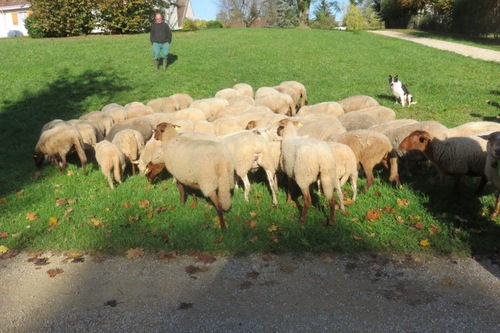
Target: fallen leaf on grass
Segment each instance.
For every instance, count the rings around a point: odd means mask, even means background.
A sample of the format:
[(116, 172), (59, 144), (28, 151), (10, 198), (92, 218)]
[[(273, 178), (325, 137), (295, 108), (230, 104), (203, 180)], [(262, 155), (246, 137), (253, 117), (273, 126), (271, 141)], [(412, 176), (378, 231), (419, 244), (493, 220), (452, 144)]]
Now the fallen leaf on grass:
[(130, 208), (131, 204), (128, 202), (126, 202), (122, 204), (122, 207), (125, 208)]
[(375, 222), (380, 217), (382, 213), (380, 210), (376, 209), (373, 209), (368, 211), (365, 217), (367, 219), (371, 222)]
[(363, 240), (363, 237), (359, 236), (353, 236), (352, 238), (357, 241)]
[(55, 207), (61, 206), (67, 204), (67, 200), (64, 198), (60, 198), (58, 200), (57, 198), (55, 205), (57, 206)]
[(56, 217), (50, 217), (49, 219), (49, 223), (50, 227), (56, 227), (58, 224), (58, 218)]
[(246, 220), (247, 227), (251, 229), (252, 229), (256, 228), (257, 224), (256, 221), (252, 220), (248, 220), (247, 222)]
[(216, 238), (214, 242), (217, 244), (221, 243), (224, 239), (224, 235), (220, 234), (222, 235), (220, 235)]
[(73, 252), (74, 253), (70, 253), (70, 256), (69, 254), (68, 259), (70, 259), (72, 263), (80, 263), (84, 262), (84, 255), (83, 253)]
[(6, 197), (2, 197), (1, 199), (0, 197), (0, 204), (7, 204), (7, 198)]
[(75, 172), (72, 170), (70, 170), (66, 173), (68, 174), (66, 175), (70, 177), (75, 175)]
[(144, 254), (144, 249), (139, 247), (135, 248), (132, 248), (127, 251), (127, 255), (126, 255), (128, 259), (133, 259), (131, 260), (137, 259), (143, 256)]
[(92, 218), (92, 219), (88, 221), (88, 223), (96, 228), (98, 228), (102, 226), (103, 224), (103, 222), (95, 218)]
[(139, 203), (139, 207), (144, 209), (149, 207), (150, 203), (149, 200), (145, 199), (143, 201), (142, 199)]
[(344, 200), (344, 204), (345, 206), (349, 206), (353, 204), (355, 202), (350, 198), (348, 198)]
[(38, 180), (41, 176), (41, 172), (40, 171), (36, 171), (34, 174), (34, 180)]
[(63, 270), (59, 268), (54, 268), (56, 269), (49, 269), (47, 272), (47, 273), (51, 278), (57, 276), (57, 275), (62, 273), (64, 272)]
[(30, 212), (26, 214), (26, 220), (30, 221), (34, 221), (38, 219), (37, 213), (35, 212)]
[(255, 211), (252, 211), (248, 214), (253, 218), (257, 215)]
[(402, 206), (406, 207), (409, 206), (410, 202), (405, 198), (398, 198), (397, 201), (397, 203), (399, 207), (404, 207)]
[(9, 235), (8, 232), (1, 232), (0, 234), (0, 238), (8, 238)]
[(430, 229), (429, 227), (429, 232), (433, 234), (439, 234), (441, 231), (441, 229), (437, 226), (433, 224), (432, 223)]
[(430, 241), (426, 238), (424, 239), (423, 239), (418, 243), (423, 247), (428, 247), (430, 245)]
[(414, 226), (416, 229), (421, 230), (423, 229), (423, 224), (420, 220), (420, 222), (417, 222)]
[(274, 224), (273, 224), (269, 227), (268, 227), (267, 231), (271, 233), (278, 230), (278, 227)]
[(0, 254), (3, 254), (9, 251), (9, 248), (3, 245), (0, 245)]
[(210, 269), (208, 267), (204, 266), (198, 266), (190, 265), (185, 268), (186, 273), (190, 274), (191, 275), (201, 272), (206, 272)]
[(390, 214), (394, 214), (396, 212), (395, 209), (389, 206), (386, 206), (382, 208), (382, 211)]

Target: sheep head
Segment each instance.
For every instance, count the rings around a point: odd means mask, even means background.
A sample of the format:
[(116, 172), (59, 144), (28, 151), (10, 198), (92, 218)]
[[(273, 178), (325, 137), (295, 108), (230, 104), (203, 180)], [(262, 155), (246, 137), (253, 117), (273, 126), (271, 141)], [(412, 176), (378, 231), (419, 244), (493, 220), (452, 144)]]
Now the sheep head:
[(500, 131), (496, 131), (498, 132), (494, 132), (487, 135), (482, 135), (478, 136), (488, 141), (487, 145), (487, 149), (488, 153), (489, 154), (495, 159), (500, 160)]
[(39, 152), (35, 152), (33, 156), (36, 168), (40, 168), (42, 163), (43, 163), (45, 157), (43, 153)]
[(399, 148), (401, 151), (418, 150), (424, 152), (427, 148), (432, 139), (431, 135), (427, 131), (416, 130), (409, 135), (400, 143)]
[(284, 133), (287, 131), (285, 131), (288, 127), (288, 131), (291, 132), (292, 127), (296, 133), (296, 127), (302, 127), (302, 123), (298, 121), (289, 119), (283, 119), (278, 122), (277, 135), (283, 137)]
[(178, 129), (179, 127), (173, 124), (172, 124), (164, 122), (159, 124), (158, 124), (155, 130), (154, 134), (154, 138), (157, 140), (163, 141), (164, 139), (167, 140), (171, 138), (176, 137), (178, 134)]

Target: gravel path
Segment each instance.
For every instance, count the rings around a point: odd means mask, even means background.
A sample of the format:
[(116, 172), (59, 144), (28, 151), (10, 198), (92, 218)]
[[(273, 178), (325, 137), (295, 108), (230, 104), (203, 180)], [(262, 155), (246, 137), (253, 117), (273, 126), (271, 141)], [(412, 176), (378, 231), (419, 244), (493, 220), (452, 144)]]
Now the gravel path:
[(414, 42), (438, 49), (457, 53), (469, 57), (482, 60), (500, 62), (500, 52), (477, 47), (470, 46), (457, 43), (422, 37), (407, 34), (395, 31), (385, 30), (374, 30), (369, 32), (381, 35), (391, 37), (402, 39)]
[[(161, 259), (152, 255), (133, 260), (122, 257), (111, 257), (99, 263), (87, 256), (75, 264), (62, 255), (41, 254), (37, 263), (24, 252), (13, 258), (0, 260), (1, 281), (0, 286), (0, 332), (290, 332), (500, 332), (500, 268), (496, 261), (422, 256), (364, 255), (262, 255), (218, 257), (212, 264), (206, 257), (183, 256), (172, 259)], [(47, 271), (63, 270), (57, 276), (49, 277)]]

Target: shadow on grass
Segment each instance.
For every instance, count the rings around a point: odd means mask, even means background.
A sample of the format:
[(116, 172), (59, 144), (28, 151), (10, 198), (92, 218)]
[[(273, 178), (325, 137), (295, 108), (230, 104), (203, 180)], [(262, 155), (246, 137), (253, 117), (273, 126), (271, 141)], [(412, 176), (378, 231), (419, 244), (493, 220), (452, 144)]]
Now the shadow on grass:
[(49, 84), (45, 87), (36, 92), (25, 90), (19, 100), (4, 100), (0, 117), (0, 155), (3, 161), (0, 165), (0, 197), (12, 191), (21, 189), (25, 184), (33, 179), (34, 166), (32, 157), (32, 153), (38, 139), (41, 127), (46, 123), (54, 119), (60, 119), (67, 120), (78, 117), (85, 111), (85, 105), (91, 100), (96, 98), (100, 100), (112, 101), (115, 95), (122, 90), (130, 88), (123, 84), (124, 80), (115, 73), (99, 70), (89, 70), (77, 75), (72, 75), (65, 71), (61, 72), (59, 78)]
[(395, 99), (394, 95), (384, 94), (378, 94), (377, 97), (379, 99), (381, 99), (393, 102), (395, 101)]
[(178, 59), (178, 56), (175, 54), (169, 53), (167, 59), (169, 65), (171, 65), (175, 63)]

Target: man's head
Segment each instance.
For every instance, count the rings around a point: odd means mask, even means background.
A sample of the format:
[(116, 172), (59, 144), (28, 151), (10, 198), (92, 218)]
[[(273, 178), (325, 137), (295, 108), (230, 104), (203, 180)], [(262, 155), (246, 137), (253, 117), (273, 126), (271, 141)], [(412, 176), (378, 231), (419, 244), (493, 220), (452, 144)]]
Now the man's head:
[(156, 13), (155, 18), (155, 22), (157, 23), (161, 23), (163, 20), (162, 14), (160, 13)]

